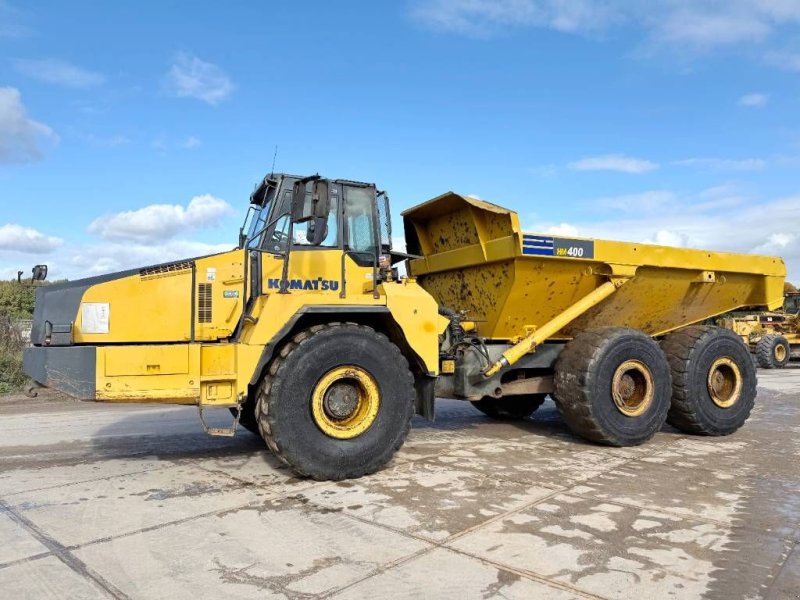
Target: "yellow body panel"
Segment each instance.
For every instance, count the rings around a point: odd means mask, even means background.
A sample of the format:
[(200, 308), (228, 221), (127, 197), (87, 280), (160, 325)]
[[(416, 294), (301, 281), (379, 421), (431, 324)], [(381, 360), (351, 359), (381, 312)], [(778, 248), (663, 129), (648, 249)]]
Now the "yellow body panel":
[[(197, 344), (175, 344), (162, 346), (142, 345), (120, 346), (98, 346), (96, 354), (96, 399), (105, 401), (134, 402), (140, 401), (194, 404), (200, 396), (200, 375), (199, 371), (201, 346)], [(114, 365), (131, 364), (131, 371), (137, 368), (152, 368), (152, 373), (129, 373), (118, 374), (118, 369)], [(162, 362), (165, 366), (164, 371), (183, 371), (179, 373), (171, 372), (161, 372)], [(180, 364), (186, 365), (178, 369), (173, 367)], [(174, 368), (165, 368), (169, 364)]]
[[(243, 286), (243, 251), (236, 250), (225, 253), (174, 264), (169, 266), (141, 269), (139, 273), (91, 286), (86, 290), (81, 303), (108, 304), (108, 333), (84, 333), (83, 312), (79, 310), (75, 320), (74, 343), (100, 343), (119, 342), (132, 343), (178, 341), (190, 341), (192, 337), (192, 299), (195, 298), (194, 340), (215, 340), (230, 336), (237, 324), (241, 309)], [(201, 293), (207, 289), (211, 291), (212, 319), (206, 323), (200, 320), (198, 301)], [(195, 282), (194, 295), (192, 291), (193, 278)]]
[(629, 280), (614, 293), (564, 326), (552, 338), (566, 340), (582, 330), (602, 326), (628, 326), (655, 336), (745, 306), (780, 307), (786, 270), (781, 258), (663, 247), (643, 244), (547, 236), (522, 233), (516, 213), (491, 204), (450, 193), (404, 213), (409, 252), (422, 254), (423, 258), (411, 261), (410, 271), (438, 302), (451, 308), (466, 311), (469, 318), (477, 321), (480, 335), (497, 340), (517, 340), (549, 323), (611, 279), (624, 278)]
[[(262, 295), (254, 299), (250, 319), (246, 321), (237, 341), (228, 339), (238, 325), (243, 301), (243, 254), (241, 250), (198, 259), (194, 271), (195, 287), (194, 342), (190, 342), (192, 333), (192, 271), (189, 260), (186, 267), (155, 274), (136, 274), (88, 287), (81, 302), (108, 304), (109, 328), (108, 334), (81, 334), (81, 314), (76, 315), (75, 342), (97, 344), (97, 399), (108, 401), (145, 401), (230, 406), (243, 400), (259, 365), (265, 346), (278, 340), (292, 320), (305, 309), (343, 310), (340, 317), (333, 311), (329, 320), (347, 320), (347, 311), (365, 307), (387, 307), (411, 347), (432, 375), (438, 374), (439, 338), (448, 321), (438, 315), (438, 306), (431, 296), (412, 281), (391, 282), (379, 286), (375, 298), (372, 267), (362, 267), (345, 256), (345, 276), (342, 280), (342, 251), (317, 249), (292, 251), (289, 264), (290, 293), (281, 294), (279, 287), (284, 262), (280, 256), (262, 254)], [(201, 285), (211, 285), (210, 312), (202, 313)], [(184, 342), (150, 344), (146, 342)], [(207, 323), (198, 321), (205, 316)]]

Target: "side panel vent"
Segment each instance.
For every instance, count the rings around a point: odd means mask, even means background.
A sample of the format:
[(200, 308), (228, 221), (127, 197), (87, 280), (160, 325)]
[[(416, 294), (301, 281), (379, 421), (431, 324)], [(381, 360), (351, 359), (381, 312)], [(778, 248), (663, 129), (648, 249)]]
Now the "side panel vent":
[(198, 323), (212, 323), (212, 283), (200, 283), (198, 287)]
[(158, 277), (170, 276), (170, 275), (183, 273), (191, 270), (194, 264), (193, 261), (180, 261), (177, 262), (154, 266), (140, 269), (139, 274), (143, 279), (148, 279)]

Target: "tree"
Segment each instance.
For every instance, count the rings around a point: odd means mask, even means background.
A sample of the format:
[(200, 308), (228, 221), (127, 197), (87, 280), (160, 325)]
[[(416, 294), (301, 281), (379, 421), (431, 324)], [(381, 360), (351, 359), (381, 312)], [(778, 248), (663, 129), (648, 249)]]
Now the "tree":
[(35, 293), (35, 289), (29, 284), (19, 283), (16, 281), (0, 281), (0, 315), (5, 315), (14, 319), (29, 319), (32, 317)]
[(795, 285), (788, 281), (785, 281), (784, 286), (784, 292), (787, 293), (797, 293), (798, 289)]

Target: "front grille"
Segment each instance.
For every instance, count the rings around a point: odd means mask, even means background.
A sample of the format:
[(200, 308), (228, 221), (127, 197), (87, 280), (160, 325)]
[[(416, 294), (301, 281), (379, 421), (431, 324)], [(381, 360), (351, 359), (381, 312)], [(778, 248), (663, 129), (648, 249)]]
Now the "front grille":
[(198, 323), (210, 323), (212, 320), (212, 283), (200, 283), (198, 287)]

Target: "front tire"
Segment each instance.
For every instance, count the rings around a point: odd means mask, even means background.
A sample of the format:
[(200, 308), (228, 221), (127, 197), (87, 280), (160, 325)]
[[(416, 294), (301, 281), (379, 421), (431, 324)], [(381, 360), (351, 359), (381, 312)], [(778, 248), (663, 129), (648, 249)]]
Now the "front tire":
[(773, 369), (784, 368), (788, 365), (791, 354), (791, 348), (789, 342), (784, 336), (778, 335), (766, 335), (757, 343), (755, 354), (759, 367), (767, 369)]
[(668, 335), (661, 344), (671, 368), (673, 387), (671, 405), (668, 416), (668, 422), (682, 431), (695, 434), (715, 436), (728, 435), (739, 429), (749, 417), (755, 402), (757, 380), (756, 371), (749, 350), (738, 336), (726, 329), (709, 326), (692, 326)]
[(592, 441), (613, 446), (630, 446), (640, 444), (650, 439), (664, 424), (669, 407), (671, 391), (669, 367), (659, 345), (643, 332), (627, 328), (603, 328), (580, 333), (566, 345), (559, 356), (555, 369), (555, 393), (556, 403), (566, 423), (574, 433)]
[(312, 327), (298, 334), (280, 350), (260, 385), (256, 412), (261, 435), (275, 455), (300, 475), (319, 480), (339, 480), (359, 477), (377, 471), (389, 461), (407, 438), (414, 409), (414, 381), (407, 362), (397, 347), (381, 334), (368, 327), (356, 324), (334, 323)]

